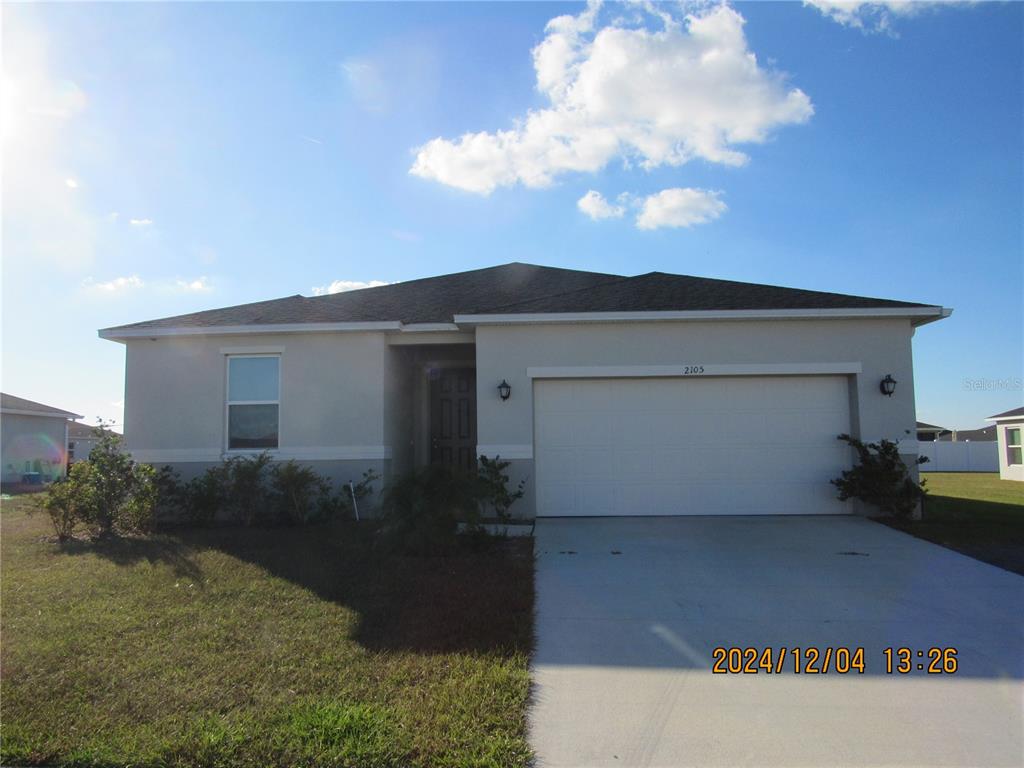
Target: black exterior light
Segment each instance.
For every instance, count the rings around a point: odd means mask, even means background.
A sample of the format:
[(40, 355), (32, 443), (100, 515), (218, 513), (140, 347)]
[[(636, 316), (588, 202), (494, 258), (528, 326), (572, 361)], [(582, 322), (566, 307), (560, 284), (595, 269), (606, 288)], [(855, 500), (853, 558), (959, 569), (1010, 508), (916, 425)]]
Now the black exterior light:
[(896, 387), (897, 381), (893, 378), (891, 374), (887, 374), (881, 381), (879, 386), (881, 393), (889, 397), (893, 395)]
[(504, 378), (501, 383), (497, 387), (500, 398), (504, 401), (509, 400), (511, 392), (511, 387)]

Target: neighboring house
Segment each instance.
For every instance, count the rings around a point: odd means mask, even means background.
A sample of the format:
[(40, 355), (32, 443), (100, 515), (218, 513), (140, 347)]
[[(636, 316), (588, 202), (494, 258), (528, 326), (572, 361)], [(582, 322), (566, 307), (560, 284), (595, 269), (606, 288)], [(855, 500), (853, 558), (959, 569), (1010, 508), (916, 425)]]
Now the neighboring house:
[(61, 409), (0, 392), (0, 463), (2, 470), (0, 481), (4, 485), (26, 483), (31, 484), (49, 482), (63, 476), (67, 466), (67, 431), (70, 420), (81, 416)]
[(479, 454), (510, 459), (512, 481), (527, 479), (527, 494), (513, 511), (527, 515), (813, 514), (850, 512), (828, 482), (851, 464), (851, 451), (835, 437), (845, 431), (869, 440), (899, 439), (909, 455), (917, 452), (911, 343), (916, 327), (946, 317), (951, 311), (938, 306), (658, 273), (630, 277), (514, 264), (318, 297), (296, 296), (104, 329), (99, 335), (126, 345), (125, 445), (139, 461), (174, 465), (187, 478), (226, 457), (268, 450), (279, 460), (296, 459), (343, 483), (371, 468), (389, 476), (432, 463), (472, 468)]
[(944, 442), (995, 442), (997, 438), (996, 435), (996, 427), (993, 425), (985, 427), (969, 430), (945, 430), (938, 436), (938, 440)]
[(67, 452), (69, 464), (88, 459), (92, 450), (99, 441), (102, 433), (106, 431), (98, 427), (73, 422), (68, 425), (68, 441)]
[(995, 422), (999, 451), (999, 470), (1001, 479), (1009, 480), (1024, 481), (1024, 429), (1024, 406), (989, 417), (987, 420)]
[(917, 441), (931, 442), (940, 439), (940, 435), (947, 431), (946, 428), (933, 425), (924, 422), (916, 421)]

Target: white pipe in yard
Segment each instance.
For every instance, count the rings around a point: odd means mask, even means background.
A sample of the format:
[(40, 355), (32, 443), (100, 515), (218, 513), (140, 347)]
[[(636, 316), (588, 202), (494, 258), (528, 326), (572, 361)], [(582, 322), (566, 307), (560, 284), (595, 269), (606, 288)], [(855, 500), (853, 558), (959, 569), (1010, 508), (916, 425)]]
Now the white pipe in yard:
[(358, 506), (355, 493), (354, 488), (352, 481), (351, 480), (348, 484), (353, 503), (354, 510), (355, 514), (355, 518), (358, 522), (360, 520), (359, 515)]

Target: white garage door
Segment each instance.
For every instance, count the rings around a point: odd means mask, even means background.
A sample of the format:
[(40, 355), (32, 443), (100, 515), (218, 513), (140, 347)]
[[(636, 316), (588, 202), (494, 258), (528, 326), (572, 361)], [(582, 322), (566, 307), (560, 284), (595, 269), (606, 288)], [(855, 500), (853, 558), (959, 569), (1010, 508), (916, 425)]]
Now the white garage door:
[(538, 516), (792, 514), (830, 514), (850, 512), (848, 505), (839, 502), (829, 481), (850, 465), (850, 450), (835, 437), (850, 430), (847, 379), (839, 376), (778, 376), (766, 377), (536, 380), (535, 385), (535, 454)]

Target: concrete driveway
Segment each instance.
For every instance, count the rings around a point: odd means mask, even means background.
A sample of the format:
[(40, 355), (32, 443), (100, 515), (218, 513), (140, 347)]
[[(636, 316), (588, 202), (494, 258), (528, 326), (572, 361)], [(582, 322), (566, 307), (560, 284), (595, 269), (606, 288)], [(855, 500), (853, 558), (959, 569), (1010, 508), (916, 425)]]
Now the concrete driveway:
[[(860, 518), (791, 517), (755, 518), (670, 518), (542, 519), (536, 524), (538, 642), (534, 663), (535, 697), (530, 716), (531, 739), (541, 767), (769, 765), (776, 766), (1021, 766), (1024, 760), (1024, 578)], [(865, 674), (711, 674), (713, 647), (864, 647)], [(956, 647), (960, 671), (953, 675), (885, 674), (884, 647)]]

